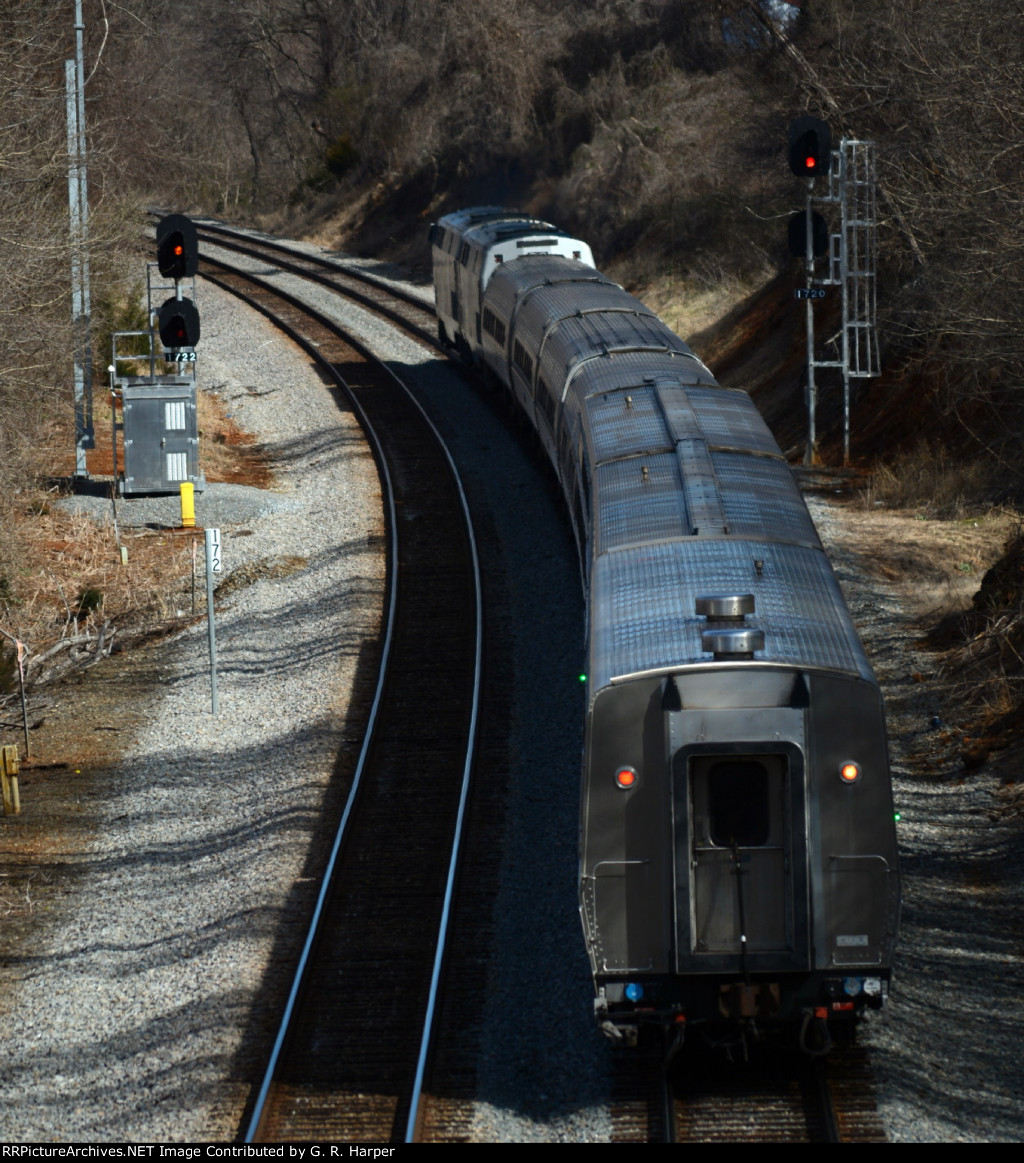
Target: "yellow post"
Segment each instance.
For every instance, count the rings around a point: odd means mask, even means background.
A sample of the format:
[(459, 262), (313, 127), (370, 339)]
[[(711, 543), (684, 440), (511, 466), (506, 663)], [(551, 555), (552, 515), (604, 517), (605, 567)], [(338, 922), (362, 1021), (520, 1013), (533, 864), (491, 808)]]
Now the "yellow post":
[(193, 528), (195, 524), (194, 485), (190, 482), (184, 482), (180, 484), (181, 506), (181, 523), (183, 528)]
[(16, 745), (8, 745), (0, 748), (0, 784), (2, 784), (3, 810), (5, 815), (20, 814), (20, 799), (18, 782), (19, 760), (18, 749)]

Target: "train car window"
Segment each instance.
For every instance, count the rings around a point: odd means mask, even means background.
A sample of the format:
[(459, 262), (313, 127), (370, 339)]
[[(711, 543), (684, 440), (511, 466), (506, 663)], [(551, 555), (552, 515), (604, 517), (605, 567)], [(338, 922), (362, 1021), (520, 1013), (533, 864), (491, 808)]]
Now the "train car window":
[(563, 409), (563, 422), (560, 427), (558, 435), (558, 455), (560, 463), (564, 466), (567, 464), (568, 458), (567, 454), (570, 446), (570, 439)]
[(483, 329), (494, 338), (497, 344), (503, 347), (505, 343), (506, 331), (505, 324), (499, 319), (494, 314), (489, 308), (485, 308), (483, 315)]
[(589, 512), (589, 507), (590, 503), (589, 498), (589, 467), (582, 434), (579, 439), (578, 448), (578, 457), (580, 469), (579, 487), (582, 500), (585, 510)]
[(712, 765), (709, 774), (709, 807), (711, 840), (716, 847), (760, 847), (767, 843), (770, 831), (769, 775), (765, 765), (755, 761), (725, 761)]
[(538, 382), (538, 401), (550, 427), (554, 430), (555, 408), (555, 403), (554, 398), (545, 380), (542, 377)]
[(528, 380), (532, 380), (533, 366), (533, 359), (517, 339), (514, 344), (513, 355), (513, 362), (523, 373)]
[(581, 550), (587, 538), (587, 529), (585, 517), (585, 510), (583, 500), (579, 486), (579, 482), (577, 482), (577, 487), (574, 492), (574, 504), (573, 508), (575, 520), (576, 531)]

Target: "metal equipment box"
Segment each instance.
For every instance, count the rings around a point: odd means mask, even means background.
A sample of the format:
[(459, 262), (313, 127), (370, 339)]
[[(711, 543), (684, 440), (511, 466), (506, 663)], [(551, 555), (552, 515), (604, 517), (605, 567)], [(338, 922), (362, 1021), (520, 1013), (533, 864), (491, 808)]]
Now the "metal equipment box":
[(198, 492), (206, 486), (199, 468), (197, 401), (195, 379), (164, 377), (119, 377), (123, 406), (123, 432), (124, 470), (119, 489), (123, 495), (146, 493), (177, 493), (181, 483), (191, 482)]

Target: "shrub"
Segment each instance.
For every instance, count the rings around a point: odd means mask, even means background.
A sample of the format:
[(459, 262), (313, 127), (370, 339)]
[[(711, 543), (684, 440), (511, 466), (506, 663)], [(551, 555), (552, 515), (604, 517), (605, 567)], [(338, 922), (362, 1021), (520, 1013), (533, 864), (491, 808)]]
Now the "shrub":
[(980, 458), (956, 458), (942, 445), (925, 440), (890, 463), (878, 466), (871, 475), (865, 497), (866, 505), (881, 504), (886, 507), (916, 509), (929, 516), (961, 520), (978, 507), (991, 502), (1001, 489), (998, 468)]

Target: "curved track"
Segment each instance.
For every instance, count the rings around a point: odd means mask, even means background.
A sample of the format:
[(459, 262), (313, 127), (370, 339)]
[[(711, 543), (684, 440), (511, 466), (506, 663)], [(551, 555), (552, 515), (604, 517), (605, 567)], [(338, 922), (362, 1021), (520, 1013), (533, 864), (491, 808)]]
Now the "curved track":
[[(354, 971), (329, 967), (306, 972), (303, 977), (323, 979), (325, 991), (298, 1034), (281, 1034), (278, 1065), (271, 1070), (248, 1136), (268, 1140), (334, 1138), (382, 1141), (418, 1138), (420, 1125), (435, 1142), (465, 1137), (465, 1101), (453, 1115), (443, 1101), (421, 1106), (419, 1097), (429, 1062), (426, 1036), (414, 1056), (411, 1049), (421, 1012), (428, 1028), (438, 992), (440, 959), (436, 957), (428, 1000), (421, 1003), (423, 974), (419, 986), (388, 985), (382, 963), (402, 959), (419, 941), (397, 905), (394, 914), (379, 909), (376, 887), (361, 905), (323, 905), (322, 929), (354, 929), (360, 909), (368, 910)], [(815, 1065), (781, 1056), (732, 1065), (697, 1056), (689, 1044), (667, 1073), (661, 1052), (618, 1055), (611, 1114), (614, 1140), (676, 1142), (740, 1141), (883, 1142), (866, 1055), (854, 1048)], [(272, 242), (199, 223), (213, 245), (243, 252), (279, 269), (314, 281), (397, 321), (419, 341), (439, 346), (424, 320), (424, 303), (361, 271)], [(294, 313), (293, 334), (309, 334), (310, 352), (350, 383), (357, 405), (375, 409), (381, 390), (351, 350), (341, 352), (295, 300), (285, 309), (278, 293), (265, 288), (255, 291), (256, 305), (266, 311), (271, 294), (277, 299), (276, 314)], [(412, 848), (405, 824), (394, 819), (388, 793), (371, 793), (379, 813), (369, 827), (368, 851), (338, 860), (334, 880), (360, 879), (377, 852), (387, 867), (396, 867), (398, 850)], [(446, 561), (435, 560), (436, 589), (450, 589), (447, 569), (454, 544), (435, 522), (437, 501), (415, 510), (416, 496), (399, 491), (391, 528), (420, 527), (427, 556), (444, 544)], [(413, 639), (413, 649), (432, 664), (397, 681), (405, 707), (449, 681), (433, 671), (435, 639)], [(439, 705), (431, 701), (420, 759), (411, 763), (430, 770), (457, 765), (435, 732)], [(430, 843), (429, 835), (415, 842), (416, 851), (387, 893), (403, 898), (403, 880), (421, 880), (418, 853)], [(384, 435), (409, 434), (406, 419), (383, 412), (365, 420)], [(416, 790), (403, 784), (402, 799), (431, 804), (438, 785), (429, 778)], [(312, 1065), (323, 1043), (337, 1041), (322, 1067)], [(404, 579), (407, 550), (394, 549), (398, 578)], [(419, 435), (404, 455), (417, 462), (424, 451)], [(397, 839), (384, 840), (388, 825), (397, 825)], [(353, 291), (352, 279), (378, 285)], [(443, 831), (443, 825), (427, 822), (428, 835)], [(345, 815), (355, 811), (361, 797), (353, 795)], [(404, 1045), (401, 1066), (390, 1050)], [(408, 772), (386, 775), (389, 785)], [(380, 986), (381, 1008), (371, 998)], [(290, 1046), (298, 1056), (285, 1063)], [(442, 910), (450, 907), (450, 886)], [(463, 790), (458, 814), (466, 808)], [(396, 474), (404, 480), (409, 465)]]
[(437, 338), (437, 326), (432, 301), (407, 292), (396, 284), (355, 264), (307, 252), (274, 240), (199, 219), (196, 223), (201, 246), (213, 246), (253, 258), (262, 259), (279, 271), (296, 275), (338, 292), (347, 299), (365, 306), (396, 324), (419, 341), (447, 355)]
[(475, 544), (462, 489), (446, 449), (422, 411), (397, 379), (329, 321), (250, 275), (204, 259), (206, 277), (246, 299), (296, 339), (351, 399), (373, 443), (390, 503), (389, 610), (383, 667), (366, 739), (270, 1066), (250, 1119), (247, 1140), (275, 1141), (319, 1139), (401, 1141), (413, 1135), (428, 1057), (431, 1026), (439, 987), (476, 734), (480, 671), (480, 583)]

